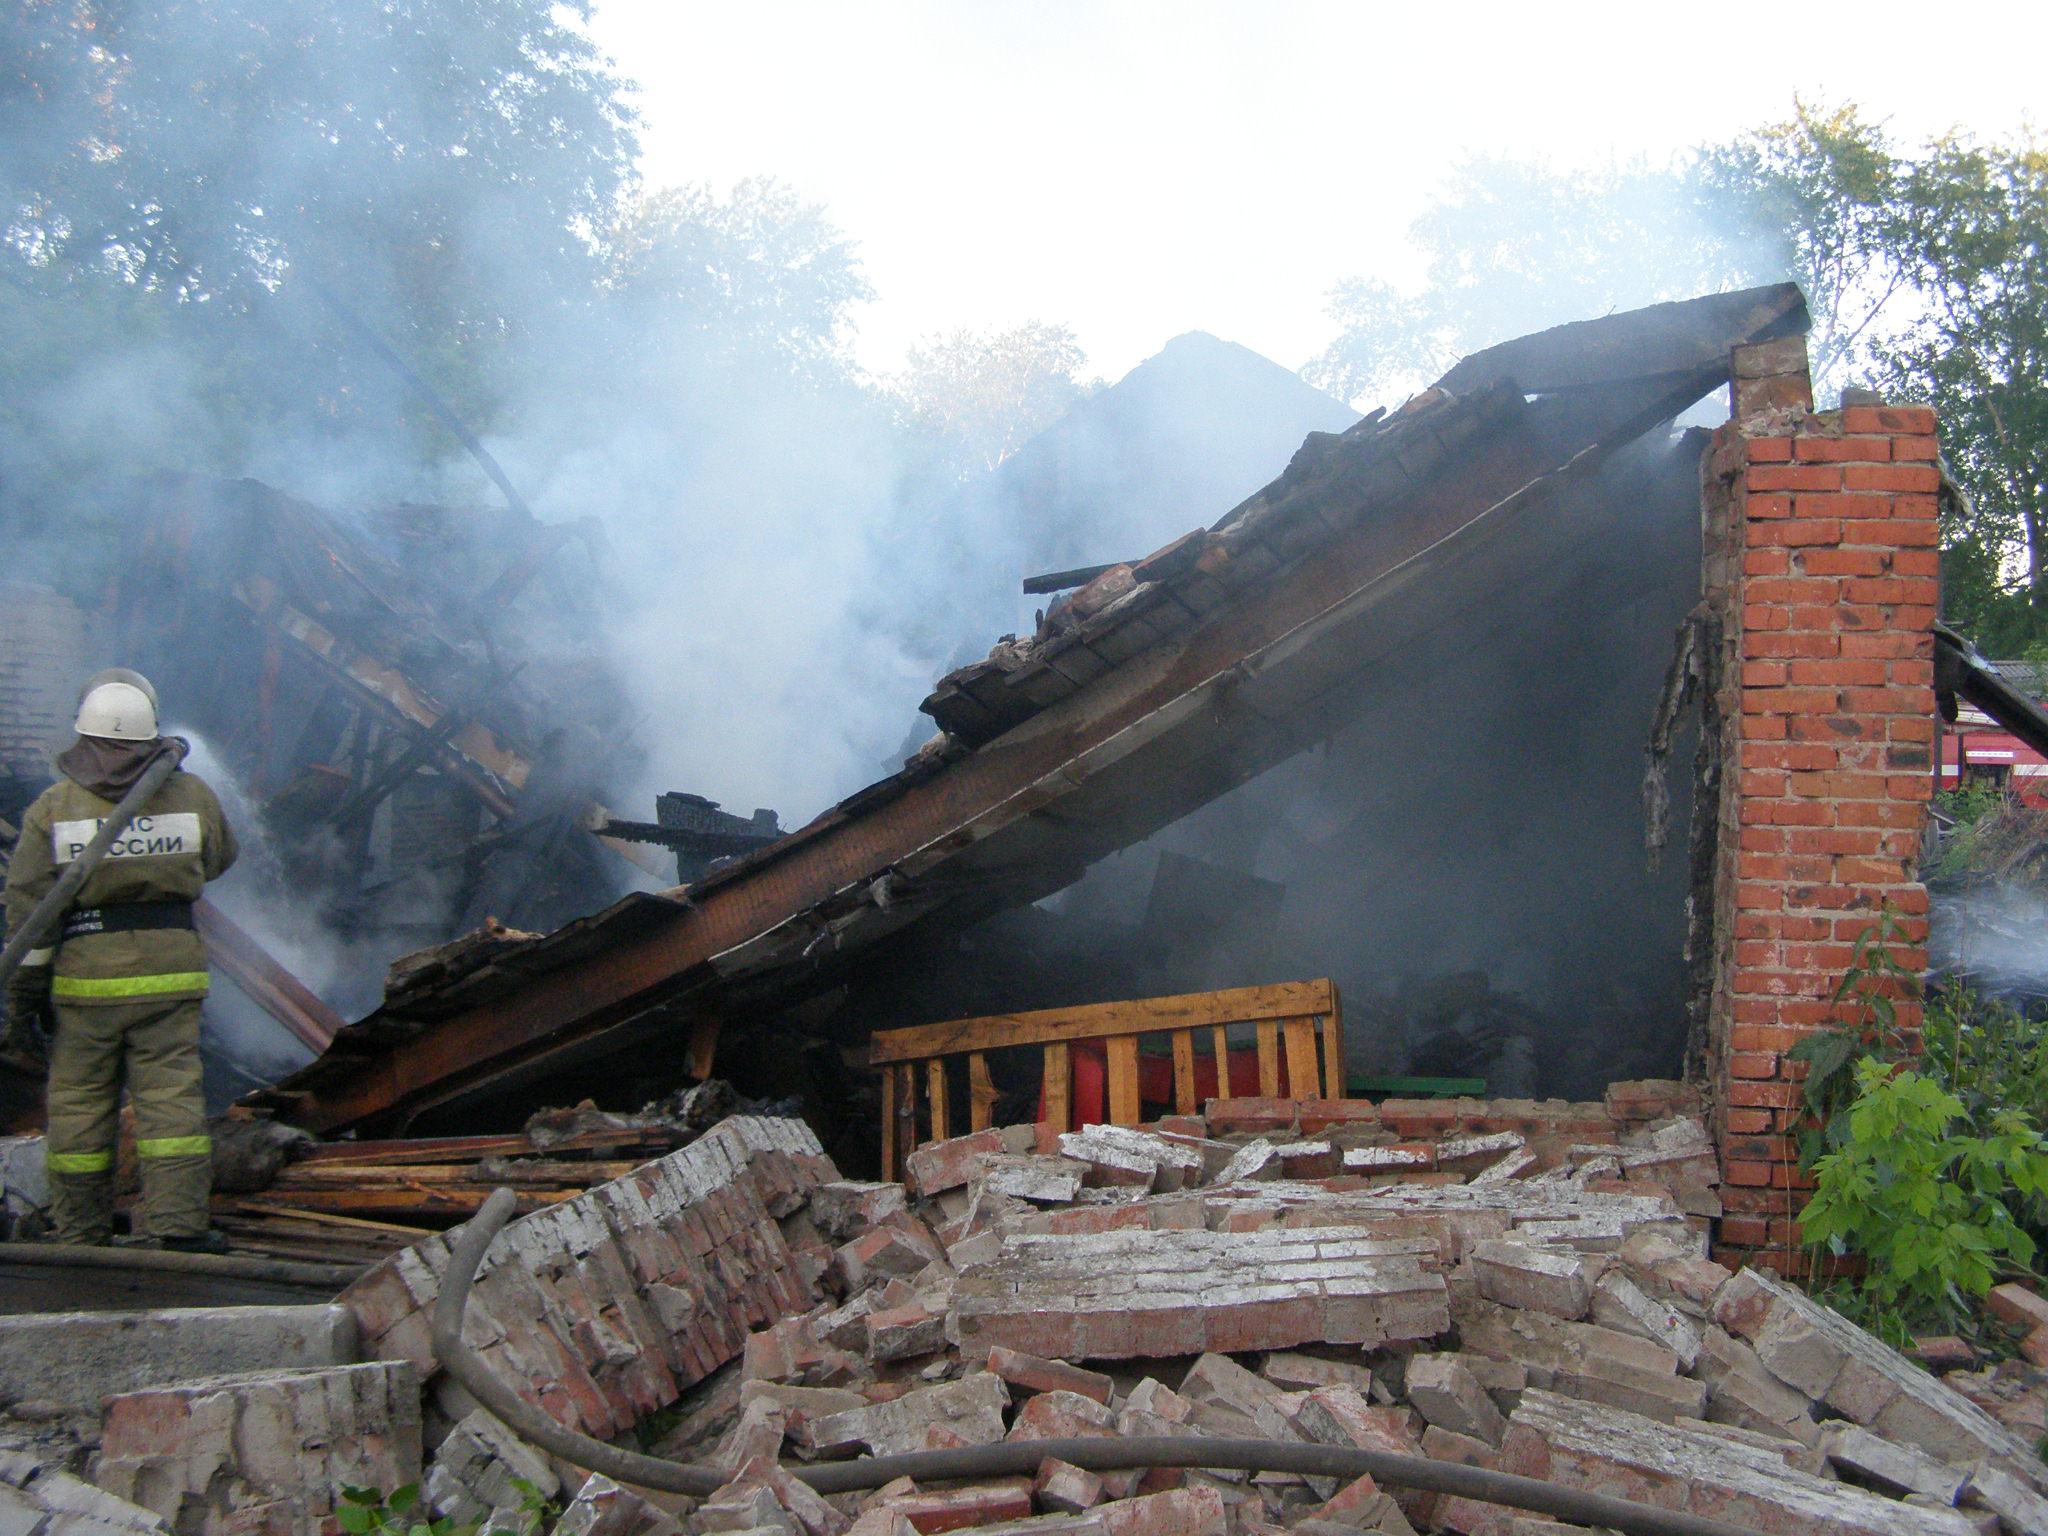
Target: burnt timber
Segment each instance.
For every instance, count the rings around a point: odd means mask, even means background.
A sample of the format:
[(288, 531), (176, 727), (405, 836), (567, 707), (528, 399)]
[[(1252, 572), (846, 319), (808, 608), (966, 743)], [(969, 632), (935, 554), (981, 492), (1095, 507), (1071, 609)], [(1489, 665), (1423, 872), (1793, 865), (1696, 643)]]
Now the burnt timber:
[(1369, 699), (1378, 678), (1577, 541), (1614, 532), (1570, 496), (1615, 454), (1729, 381), (1729, 349), (1805, 330), (1805, 304), (1795, 287), (1782, 285), (1667, 305), (1561, 328), (1475, 354), (1405, 406), (1338, 434), (1312, 434), (1282, 476), (1215, 524), (1102, 576), (1055, 607), (1037, 636), (946, 677), (923, 706), (943, 731), (899, 773), (856, 794), (797, 831), (683, 889), (629, 899), (541, 938), (495, 944), (473, 969), (387, 996), (383, 1008), (342, 1031), (326, 1055), (254, 1100), (313, 1131), (394, 1131), (650, 1043), (680, 1060), (693, 1031), (826, 984), (839, 966), (914, 925), (962, 925), (1069, 885), (1089, 865), (1315, 742)]

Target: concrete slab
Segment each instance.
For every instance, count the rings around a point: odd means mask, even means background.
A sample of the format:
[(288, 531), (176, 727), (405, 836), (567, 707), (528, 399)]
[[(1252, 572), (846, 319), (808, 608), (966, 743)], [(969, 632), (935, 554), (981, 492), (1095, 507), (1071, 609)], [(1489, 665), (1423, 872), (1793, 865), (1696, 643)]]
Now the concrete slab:
[(354, 1363), (359, 1357), (355, 1320), (347, 1308), (337, 1305), (166, 1308), (152, 1311), (51, 1313), (0, 1318), (0, 1397), (11, 1403), (30, 1400), (52, 1404), (68, 1412), (98, 1414), (103, 1397), (200, 1378), (264, 1371), (317, 1368)]

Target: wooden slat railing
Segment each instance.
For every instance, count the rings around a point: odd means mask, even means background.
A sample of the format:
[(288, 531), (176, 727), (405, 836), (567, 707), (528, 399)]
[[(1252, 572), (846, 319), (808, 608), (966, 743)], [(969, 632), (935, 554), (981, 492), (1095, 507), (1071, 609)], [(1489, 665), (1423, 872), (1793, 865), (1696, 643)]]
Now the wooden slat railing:
[(1106, 1121), (1133, 1126), (1144, 1118), (1139, 1051), (1142, 1036), (1165, 1036), (1171, 1051), (1174, 1112), (1197, 1114), (1197, 1055), (1204, 1049), (1213, 1054), (1218, 1097), (1230, 1097), (1229, 1028), (1246, 1024), (1253, 1027), (1260, 1097), (1339, 1098), (1345, 1091), (1344, 1050), (1337, 988), (1327, 979), (974, 1018), (879, 1032), (871, 1038), (870, 1063), (881, 1071), (883, 1178), (901, 1178), (903, 1159), (919, 1144), (961, 1134), (953, 1122), (948, 1058), (966, 1057), (968, 1132), (989, 1128), (997, 1095), (988, 1065), (989, 1051), (1036, 1044), (1043, 1049), (1042, 1118), (1065, 1129), (1074, 1121), (1073, 1046), (1098, 1043), (1106, 1058)]

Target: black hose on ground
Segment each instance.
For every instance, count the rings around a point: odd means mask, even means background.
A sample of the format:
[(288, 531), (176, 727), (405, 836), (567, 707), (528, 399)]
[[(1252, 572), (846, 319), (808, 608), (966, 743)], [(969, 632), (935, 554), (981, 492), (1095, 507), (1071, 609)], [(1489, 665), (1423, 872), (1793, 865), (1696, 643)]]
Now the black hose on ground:
[(265, 1259), (252, 1256), (190, 1253), (173, 1250), (0, 1242), (0, 1263), (53, 1267), (73, 1267), (194, 1274), (290, 1285), (338, 1292), (365, 1273), (367, 1267)]
[[(949, 1449), (784, 1469), (823, 1495), (876, 1488), (901, 1477), (936, 1481), (1034, 1473), (1045, 1458), (1058, 1458), (1097, 1472), (1160, 1466), (1284, 1472), (1349, 1480), (1368, 1474), (1383, 1484), (1475, 1499), (1638, 1536), (1760, 1536), (1751, 1529), (1681, 1512), (1665, 1510), (1561, 1485), (1449, 1462), (1341, 1447), (1242, 1439), (1159, 1437), (1043, 1440)], [(704, 1498), (724, 1481), (721, 1475), (624, 1450), (566, 1428), (509, 1389), (460, 1337), (467, 1299), (484, 1252), (512, 1214), (517, 1196), (501, 1187), (458, 1233), (432, 1315), (432, 1342), (438, 1362), (454, 1381), (516, 1433), (552, 1455), (618, 1482)]]
[(29, 952), (37, 947), (121, 834), (183, 760), (183, 751), (173, 746), (156, 758), (117, 804), (82, 852), (70, 863), (51, 888), (0, 950), (0, 995)]

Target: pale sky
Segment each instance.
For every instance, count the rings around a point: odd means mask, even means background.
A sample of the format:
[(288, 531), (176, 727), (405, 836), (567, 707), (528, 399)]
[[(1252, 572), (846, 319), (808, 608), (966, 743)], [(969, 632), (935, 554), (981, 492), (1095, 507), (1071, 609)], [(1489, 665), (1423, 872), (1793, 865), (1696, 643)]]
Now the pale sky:
[(1331, 339), (1326, 294), (1340, 278), (1367, 273), (1412, 282), (1417, 264), (1404, 232), (1461, 155), (1498, 152), (1574, 166), (1671, 152), (1788, 115), (1794, 96), (1855, 101), (1908, 142), (1960, 125), (1985, 136), (2009, 134), (2040, 109), (2048, 4), (1969, 0), (1938, 10), (1902, 4), (1744, 8), (1641, 4), (1341, 4), (1318, 0), (723, 0), (597, 0), (594, 36), (639, 85), (649, 182), (730, 184), (752, 174), (789, 183), (856, 241), (878, 300), (861, 312), (857, 356), (871, 370), (890, 371), (921, 335), (1042, 320), (1072, 326), (1099, 373), (1114, 379), (1180, 332), (1206, 329), (1296, 368)]

